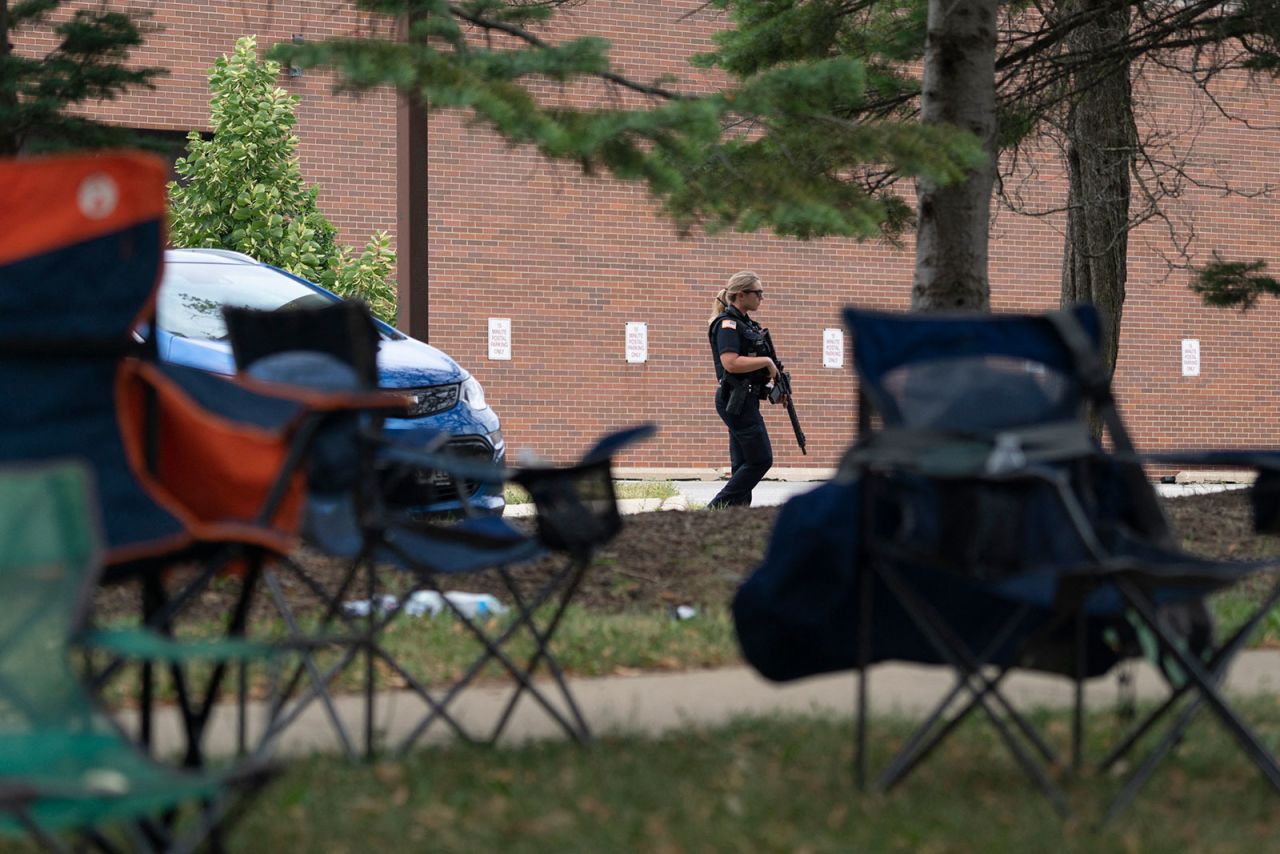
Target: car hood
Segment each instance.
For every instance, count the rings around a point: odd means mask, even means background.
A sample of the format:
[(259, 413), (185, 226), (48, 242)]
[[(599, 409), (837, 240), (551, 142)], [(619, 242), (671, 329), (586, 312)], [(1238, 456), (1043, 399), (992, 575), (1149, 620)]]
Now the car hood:
[[(434, 347), (411, 338), (396, 340), (382, 340), (378, 356), (380, 385), (385, 388), (403, 388), (429, 386), (461, 381), (467, 375), (450, 357)], [(226, 375), (235, 374), (234, 362), (229, 343), (220, 341), (177, 337), (161, 331), (158, 343), (161, 358), (166, 361)]]
[(380, 345), (378, 357), (380, 385), (385, 388), (402, 388), (460, 382), (467, 374), (450, 356), (432, 346), (408, 337), (397, 340), (383, 340)]

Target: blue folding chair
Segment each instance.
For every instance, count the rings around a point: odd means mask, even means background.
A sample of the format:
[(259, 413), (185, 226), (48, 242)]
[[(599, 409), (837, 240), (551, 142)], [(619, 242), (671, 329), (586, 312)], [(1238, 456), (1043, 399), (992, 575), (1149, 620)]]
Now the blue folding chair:
[[(765, 562), (734, 599), (743, 651), (767, 676), (789, 678), (823, 670), (858, 669), (857, 776), (867, 785), (867, 669), (877, 661), (901, 660), (949, 666), (957, 675), (955, 685), (874, 782), (882, 791), (899, 783), (975, 710), (985, 714), (1028, 775), (1062, 815), (1068, 812), (1066, 797), (1050, 772), (1058, 755), (1001, 689), (1009, 669), (1021, 667), (1062, 674), (1076, 681), (1071, 767), (1081, 766), (1083, 681), (1142, 653), (1141, 634), (1155, 638), (1174, 700), (1191, 693), (1215, 712), (1272, 784), (1280, 788), (1276, 761), (1218, 691), (1217, 679), (1251, 627), (1280, 596), (1278, 584), (1251, 623), (1223, 644), (1214, 644), (1204, 596), (1273, 565), (1273, 561), (1225, 565), (1181, 552), (1125, 430), (1098, 355), (1099, 325), (1092, 307), (1039, 316), (846, 311), (860, 387), (859, 438), (843, 459), (836, 481), (783, 508)], [(1139, 769), (1110, 806), (1108, 817), (1129, 802), (1167, 746)], [(1106, 450), (1090, 434), (1086, 413), (1093, 406), (1112, 439)], [(1137, 735), (1121, 740), (1103, 766), (1132, 751)], [(815, 594), (826, 599), (815, 615), (799, 616)], [(839, 516), (848, 524), (841, 534), (823, 533)], [(805, 581), (826, 585), (807, 595)]]

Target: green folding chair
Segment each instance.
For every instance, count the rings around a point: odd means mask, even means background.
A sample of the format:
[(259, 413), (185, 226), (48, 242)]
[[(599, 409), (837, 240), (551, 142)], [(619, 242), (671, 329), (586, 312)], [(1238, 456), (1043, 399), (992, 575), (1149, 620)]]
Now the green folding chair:
[[(271, 767), (261, 755), (242, 760), (232, 767), (186, 771), (168, 767), (147, 756), (99, 710), (72, 663), (73, 648), (81, 642), (140, 652), (157, 651), (170, 658), (181, 654), (181, 645), (168, 638), (151, 639), (142, 631), (87, 633), (86, 620), (99, 576), (99, 530), (90, 474), (80, 462), (61, 462), (34, 466), (0, 468), (0, 839), (27, 835), (47, 850), (60, 851), (86, 844), (103, 850), (184, 851), (218, 839), (236, 812), (270, 775)], [(191, 652), (204, 658), (262, 653), (240, 642), (226, 651), (206, 643)]]

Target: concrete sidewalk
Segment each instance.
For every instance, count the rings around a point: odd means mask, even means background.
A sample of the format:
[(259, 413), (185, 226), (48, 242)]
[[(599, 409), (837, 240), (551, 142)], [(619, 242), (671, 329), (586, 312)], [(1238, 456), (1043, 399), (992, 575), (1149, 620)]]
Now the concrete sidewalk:
[[(678, 480), (670, 482), (678, 494), (667, 498), (620, 499), (618, 503), (620, 512), (626, 514), (664, 510), (686, 510), (693, 506), (704, 506), (717, 494), (724, 484), (722, 480)], [(760, 483), (753, 491), (753, 506), (773, 506), (782, 504), (792, 496), (815, 488), (822, 481), (794, 480), (768, 480)], [(526, 516), (534, 513), (532, 504), (516, 504), (505, 507), (504, 516)]]
[[(686, 510), (692, 507), (705, 507), (724, 485), (725, 480), (671, 480), (671, 485), (679, 494), (667, 498), (619, 499), (619, 512), (626, 514), (667, 510)], [(753, 506), (776, 506), (784, 503), (793, 496), (816, 488), (823, 480), (780, 479), (762, 481), (753, 491)], [(1154, 484), (1157, 494), (1166, 497), (1184, 497), (1244, 488), (1237, 484), (1213, 484), (1188, 483), (1184, 484)], [(527, 516), (533, 513), (533, 504), (507, 505), (504, 516)], [(808, 470), (803, 470), (806, 475), (813, 474)], [(635, 481), (657, 483), (662, 481)]]
[[(670, 483), (681, 494), (664, 502), (653, 499), (619, 501), (622, 512), (642, 512), (658, 509), (686, 509), (690, 505), (705, 506), (722, 488), (726, 481), (677, 480)], [(814, 489), (825, 480), (788, 479), (764, 480), (753, 490), (753, 506), (773, 506), (782, 504), (795, 495)], [(1241, 484), (1195, 483), (1161, 484), (1153, 484), (1158, 494), (1164, 497), (1186, 497), (1244, 488)]]
[[(624, 515), (629, 514), (667, 510), (687, 510), (690, 506), (689, 499), (683, 493), (664, 498), (618, 499), (618, 511)], [(506, 517), (532, 516), (535, 511), (533, 503), (507, 504), (502, 515)]]
[[(782, 685), (767, 682), (745, 667), (674, 673), (652, 673), (571, 680), (572, 691), (594, 733), (653, 735), (692, 725), (717, 725), (738, 716), (812, 712), (851, 719), (857, 691), (853, 673), (816, 677)], [(873, 715), (920, 717), (953, 686), (950, 670), (942, 668), (887, 663), (872, 669), (870, 699)], [(319, 703), (312, 703), (281, 736), (275, 752), (287, 757), (341, 748), (333, 727)], [(1228, 677), (1227, 692), (1247, 696), (1274, 695), (1280, 690), (1280, 651), (1262, 650), (1242, 653)], [(1004, 683), (1008, 696), (1022, 708), (1069, 708), (1074, 694), (1069, 680), (1034, 673), (1013, 672)], [(385, 692), (377, 696), (375, 725), (386, 744), (397, 744), (417, 725), (426, 708), (410, 691)], [(450, 708), (475, 732), (493, 724), (510, 694), (510, 687), (482, 686), (466, 690)], [(564, 737), (542, 708), (526, 697), (518, 703), (504, 742)], [(224, 755), (234, 750), (234, 709), (229, 706), (216, 709), (206, 747), (211, 754)], [(168, 710), (157, 718), (156, 746), (161, 754), (175, 753), (182, 744), (177, 716)], [(1087, 682), (1086, 699), (1089, 708), (1105, 708), (1117, 702), (1115, 675)], [(1136, 666), (1135, 685), (1139, 700), (1157, 700), (1166, 696), (1163, 680), (1147, 665)], [(340, 697), (337, 709), (349, 730), (362, 733), (362, 700), (357, 696)], [(446, 742), (454, 735), (437, 722), (419, 744)], [(254, 731), (260, 732), (264, 706), (255, 703), (250, 710)]]

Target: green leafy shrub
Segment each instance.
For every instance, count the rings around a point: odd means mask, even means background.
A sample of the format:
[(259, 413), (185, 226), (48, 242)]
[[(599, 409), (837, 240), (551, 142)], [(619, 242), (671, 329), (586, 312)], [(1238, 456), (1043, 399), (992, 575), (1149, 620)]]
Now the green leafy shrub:
[(223, 248), (241, 252), (329, 288), (342, 295), (363, 299), (379, 318), (394, 323), (396, 312), (395, 287), (387, 281), (396, 260), (386, 231), (375, 232), (357, 258), (350, 247), (337, 244), (337, 230), (317, 208), (318, 188), (306, 185), (298, 163), (295, 108), (298, 100), (273, 83), (281, 70), (278, 62), (258, 59), (255, 36), (239, 38), (231, 55), (219, 57), (209, 75), (212, 139), (206, 140), (193, 130), (188, 136), (188, 153), (174, 165), (183, 182), (170, 182), (170, 240), (174, 246)]

